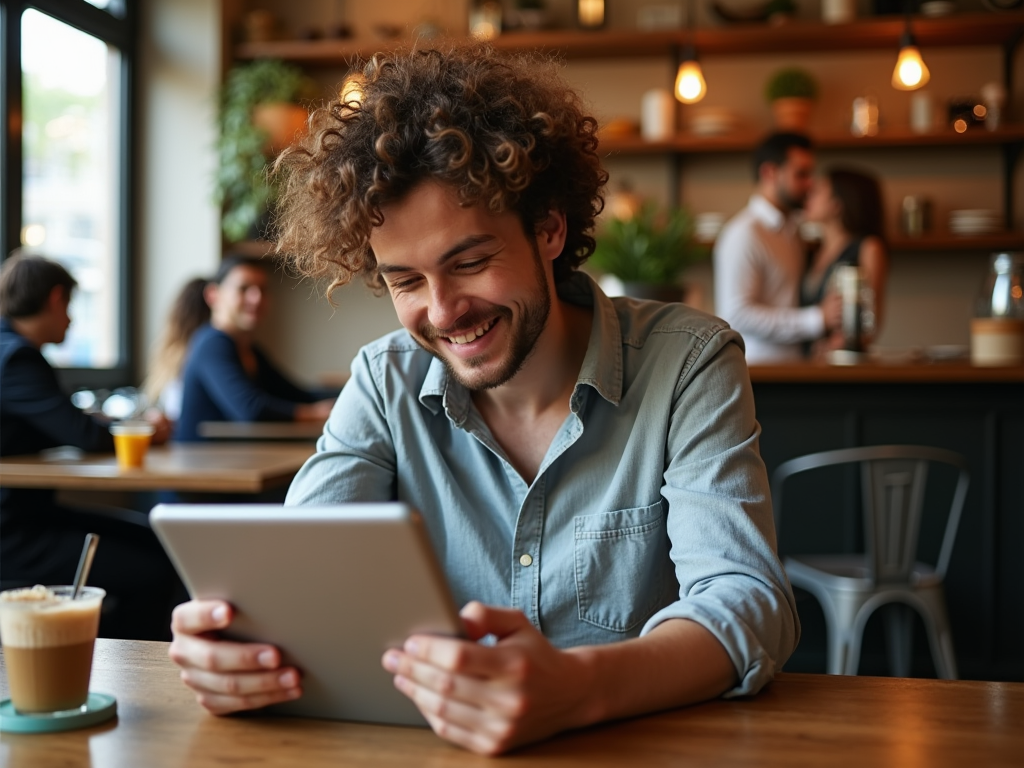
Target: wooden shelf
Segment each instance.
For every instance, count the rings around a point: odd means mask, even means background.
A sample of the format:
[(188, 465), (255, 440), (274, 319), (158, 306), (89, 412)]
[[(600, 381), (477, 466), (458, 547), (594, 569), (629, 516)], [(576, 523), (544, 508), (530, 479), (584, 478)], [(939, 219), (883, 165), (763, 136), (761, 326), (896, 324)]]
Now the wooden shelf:
[[(825, 52), (897, 48), (905, 24), (901, 16), (858, 20), (847, 24), (829, 25), (820, 22), (795, 20), (780, 25), (747, 24), (696, 29), (692, 40), (701, 56), (802, 52)], [(569, 59), (635, 57), (658, 57), (673, 54), (691, 39), (684, 30), (650, 32), (633, 30), (590, 32), (570, 30), (531, 32), (509, 32), (491, 42), (495, 48), (508, 51), (539, 51), (557, 54)], [(934, 19), (914, 17), (912, 29), (920, 47), (1010, 46), (1016, 43), (1024, 30), (1024, 12), (958, 14)], [(326, 40), (287, 40), (237, 45), (234, 50), (235, 59), (277, 58), (310, 66), (347, 66), (355, 60), (368, 58), (377, 52), (409, 46), (410, 39), (388, 40)], [(445, 45), (466, 43), (466, 37), (426, 42), (422, 45)]]
[[(925, 134), (914, 133), (907, 129), (889, 129), (875, 136), (857, 137), (849, 133), (819, 134), (812, 137), (818, 149), (898, 148), (916, 146), (933, 147), (994, 146), (1024, 143), (1024, 124), (1016, 125), (1004, 125), (994, 132), (975, 127), (961, 134), (948, 129)], [(738, 131), (716, 136), (702, 136), (691, 133), (682, 133), (667, 141), (649, 142), (639, 136), (602, 138), (599, 144), (603, 154), (635, 155), (667, 153), (711, 153), (744, 152), (753, 150), (770, 129), (766, 127), (763, 132)]]

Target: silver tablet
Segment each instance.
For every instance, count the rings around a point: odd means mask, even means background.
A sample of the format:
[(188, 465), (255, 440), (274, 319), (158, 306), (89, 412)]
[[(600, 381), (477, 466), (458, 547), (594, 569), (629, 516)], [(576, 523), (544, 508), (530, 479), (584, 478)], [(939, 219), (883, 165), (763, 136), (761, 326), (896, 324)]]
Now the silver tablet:
[(460, 636), (462, 625), (419, 515), (405, 504), (367, 504), (316, 508), (263, 505), (159, 505), (150, 513), (153, 527), (193, 598), (220, 598), (232, 604), (236, 614), (227, 637), (271, 643), (280, 648), (286, 662), (302, 670), (303, 696), (298, 700), (267, 708), (275, 713), (388, 724), (425, 725), (425, 721), (411, 701), (394, 688), (391, 675), (380, 664), (385, 649), (399, 646), (414, 632)]

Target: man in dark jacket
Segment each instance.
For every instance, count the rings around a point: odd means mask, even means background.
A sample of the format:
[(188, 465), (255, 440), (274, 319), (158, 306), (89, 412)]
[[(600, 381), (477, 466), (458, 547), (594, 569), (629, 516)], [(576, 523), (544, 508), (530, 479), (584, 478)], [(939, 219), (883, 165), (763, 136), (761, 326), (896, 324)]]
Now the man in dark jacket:
[[(60, 505), (52, 489), (0, 488), (0, 583), (5, 587), (71, 583), (86, 532), (93, 531), (102, 536), (88, 583), (107, 590), (100, 630), (101, 636), (146, 639), (169, 638), (169, 618), (173, 600), (181, 586), (142, 513), (112, 509), (80, 509)], [(77, 281), (59, 264), (36, 255), (17, 255), (7, 259), (0, 271), (0, 456), (37, 453), (46, 449), (67, 445), (91, 452), (112, 452), (113, 442), (106, 423), (77, 409), (61, 389), (55, 373), (40, 351), (45, 343), (61, 344), (71, 321), (67, 310)]]

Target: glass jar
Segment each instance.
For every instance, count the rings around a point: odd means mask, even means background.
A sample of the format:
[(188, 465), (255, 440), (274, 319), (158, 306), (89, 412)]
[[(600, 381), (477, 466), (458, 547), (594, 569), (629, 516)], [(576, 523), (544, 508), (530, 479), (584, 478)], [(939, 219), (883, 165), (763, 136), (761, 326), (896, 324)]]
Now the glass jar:
[(1000, 252), (992, 256), (990, 269), (984, 281), (976, 303), (975, 316), (983, 318), (995, 318), (1024, 319), (1024, 252)]
[(976, 365), (1024, 365), (1024, 252), (1002, 252), (993, 255), (989, 272), (984, 280), (976, 302), (975, 315), (971, 322), (971, 351), (972, 363)]

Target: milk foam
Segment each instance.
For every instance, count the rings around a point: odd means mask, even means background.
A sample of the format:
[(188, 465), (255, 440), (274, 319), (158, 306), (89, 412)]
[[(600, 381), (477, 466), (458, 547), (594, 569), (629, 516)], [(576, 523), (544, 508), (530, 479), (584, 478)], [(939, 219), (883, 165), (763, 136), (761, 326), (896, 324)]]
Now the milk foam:
[(97, 636), (101, 601), (98, 597), (75, 600), (60, 596), (45, 588), (36, 588), (6, 592), (0, 599), (0, 641), (5, 646), (16, 648), (45, 648), (89, 642)]

